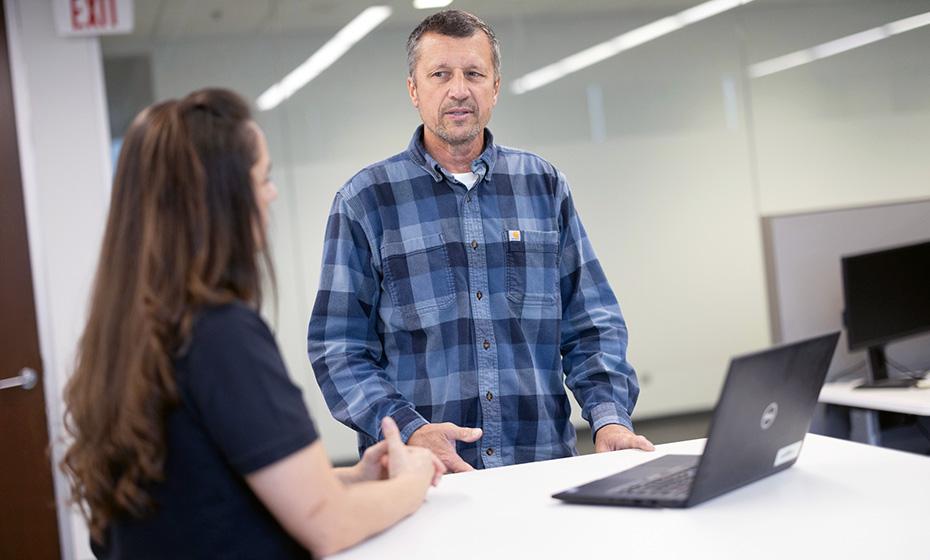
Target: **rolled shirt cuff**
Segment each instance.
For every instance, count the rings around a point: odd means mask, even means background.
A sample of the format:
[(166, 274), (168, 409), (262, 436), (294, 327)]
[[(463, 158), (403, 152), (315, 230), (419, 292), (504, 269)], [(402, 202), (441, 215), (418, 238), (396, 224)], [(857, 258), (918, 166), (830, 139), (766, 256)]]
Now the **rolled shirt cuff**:
[(399, 426), (401, 440), (406, 444), (410, 436), (418, 429), (429, 422), (412, 408), (403, 408), (390, 415)]
[(626, 410), (614, 403), (601, 403), (591, 408), (590, 413), (590, 422), (592, 430), (592, 439), (601, 427), (610, 424), (618, 424), (634, 431), (632, 422)]

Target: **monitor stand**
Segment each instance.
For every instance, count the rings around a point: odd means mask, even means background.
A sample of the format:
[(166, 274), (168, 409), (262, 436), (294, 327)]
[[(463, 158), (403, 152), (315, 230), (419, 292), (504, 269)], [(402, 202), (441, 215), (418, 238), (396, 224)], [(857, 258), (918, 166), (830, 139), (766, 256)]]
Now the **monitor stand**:
[(918, 380), (906, 377), (890, 379), (887, 372), (887, 362), (884, 349), (884, 346), (873, 346), (868, 348), (869, 375), (866, 381), (856, 387), (857, 389), (880, 388), (904, 388), (916, 386)]

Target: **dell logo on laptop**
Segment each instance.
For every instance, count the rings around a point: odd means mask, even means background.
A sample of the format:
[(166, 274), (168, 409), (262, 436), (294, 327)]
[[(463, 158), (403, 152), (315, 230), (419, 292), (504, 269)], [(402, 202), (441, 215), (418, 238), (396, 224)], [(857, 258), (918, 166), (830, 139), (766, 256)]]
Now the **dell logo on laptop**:
[(760, 423), (760, 425), (763, 430), (767, 430), (774, 422), (777, 416), (778, 410), (778, 406), (777, 402), (773, 402), (768, 404), (763, 412)]

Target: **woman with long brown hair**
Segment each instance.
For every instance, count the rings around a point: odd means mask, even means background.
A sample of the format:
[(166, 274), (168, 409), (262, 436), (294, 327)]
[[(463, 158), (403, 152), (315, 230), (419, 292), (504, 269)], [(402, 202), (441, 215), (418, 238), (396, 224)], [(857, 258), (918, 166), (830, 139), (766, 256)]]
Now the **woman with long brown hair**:
[(226, 90), (210, 89), (149, 107), (137, 117), (126, 134), (116, 171), (109, 215), (86, 327), (80, 343), (76, 369), (66, 388), (66, 425), (73, 440), (62, 462), (76, 499), (88, 520), (94, 552), (102, 558), (235, 557), (280, 558), (331, 554), (392, 525), (419, 507), (431, 482), (435, 484), (445, 468), (428, 450), (404, 446), (390, 418), (382, 426), (384, 441), (369, 449), (355, 467), (332, 468), (299, 392), (287, 374), (270, 330), (259, 316), (263, 269), (272, 270), (266, 250), (267, 205), (276, 197), (265, 139), (240, 97)]

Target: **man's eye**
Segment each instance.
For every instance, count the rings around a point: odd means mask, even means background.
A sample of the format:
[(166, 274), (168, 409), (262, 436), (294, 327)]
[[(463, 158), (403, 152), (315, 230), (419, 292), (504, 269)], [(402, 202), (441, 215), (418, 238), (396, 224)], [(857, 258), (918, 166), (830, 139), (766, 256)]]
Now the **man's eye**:
[(432, 74), (433, 77), (441, 78), (445, 77), (448, 73), (449, 72), (443, 71), (437, 71)]

